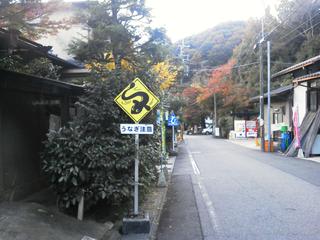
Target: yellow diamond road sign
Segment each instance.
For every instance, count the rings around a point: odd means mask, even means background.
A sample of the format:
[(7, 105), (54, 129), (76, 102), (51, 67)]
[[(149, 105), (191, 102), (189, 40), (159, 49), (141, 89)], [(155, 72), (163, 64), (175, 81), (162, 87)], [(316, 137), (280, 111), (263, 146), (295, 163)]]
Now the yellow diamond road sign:
[(126, 87), (114, 100), (130, 117), (135, 123), (138, 123), (160, 102), (158, 98), (149, 90), (139, 78), (137, 78)]

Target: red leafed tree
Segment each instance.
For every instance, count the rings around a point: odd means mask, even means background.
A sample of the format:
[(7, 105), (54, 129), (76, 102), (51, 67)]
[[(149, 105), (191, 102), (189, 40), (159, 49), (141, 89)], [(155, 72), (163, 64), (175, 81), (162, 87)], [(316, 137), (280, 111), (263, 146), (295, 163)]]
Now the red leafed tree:
[(198, 98), (198, 102), (202, 102), (213, 96), (215, 94), (219, 94), (223, 96), (227, 95), (230, 90), (231, 86), (230, 82), (232, 69), (235, 63), (235, 59), (231, 59), (225, 64), (213, 70), (210, 78), (207, 85), (203, 88), (201, 93)]
[(223, 129), (225, 137), (228, 131), (232, 129), (235, 113), (240, 111), (247, 106), (248, 102), (248, 90), (242, 86), (236, 83), (232, 78), (232, 71), (235, 66), (235, 59), (230, 59), (227, 63), (213, 70), (210, 78), (207, 85), (201, 89), (201, 91), (197, 98), (197, 102), (204, 106), (208, 111), (213, 112), (214, 108), (214, 94), (216, 94), (217, 104), (218, 120), (219, 118), (218, 125)]
[(231, 108), (234, 110), (238, 107), (238, 108), (246, 106), (248, 102), (248, 90), (233, 81), (232, 76), (232, 70), (235, 64), (235, 59), (230, 59), (227, 63), (217, 68), (212, 71), (211, 77), (208, 82), (207, 86), (203, 87), (197, 99), (198, 102), (203, 103), (209, 100), (216, 94), (221, 98), (222, 105), (219, 107), (222, 107), (221, 111)]
[(62, 2), (58, 0), (53, 0), (46, 2), (42, 3), (41, 0), (0, 0), (0, 28), (9, 29), (14, 29), (19, 31), (25, 36), (32, 39), (35, 39), (41, 36), (41, 34), (52, 34), (56, 33), (58, 29), (64, 28), (68, 28), (71, 21), (66, 19), (60, 20), (54, 20), (50, 18), (51, 14), (64, 6)]
[(203, 107), (199, 104), (198, 99), (203, 90), (201, 87), (197, 86), (191, 86), (184, 89), (183, 93), (182, 93), (186, 103), (185, 105), (186, 105), (183, 112), (183, 117), (186, 122), (191, 125), (196, 125), (200, 124), (202, 120), (205, 116), (206, 112)]
[(226, 137), (227, 132), (232, 129), (235, 113), (241, 111), (247, 106), (248, 100), (248, 90), (235, 82), (232, 78), (232, 71), (235, 66), (235, 59), (230, 59), (227, 63), (214, 69), (206, 86), (193, 86), (186, 88), (183, 92), (186, 102), (186, 107), (184, 110), (184, 117), (187, 122), (191, 124), (199, 124), (203, 118), (213, 113), (214, 109), (214, 94), (216, 94), (218, 118), (219, 119), (218, 124), (223, 129)]

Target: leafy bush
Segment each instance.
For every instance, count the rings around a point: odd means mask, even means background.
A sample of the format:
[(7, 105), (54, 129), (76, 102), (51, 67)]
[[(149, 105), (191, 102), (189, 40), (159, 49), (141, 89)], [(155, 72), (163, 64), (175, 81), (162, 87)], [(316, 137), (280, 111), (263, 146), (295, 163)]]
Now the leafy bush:
[(63, 68), (60, 66), (54, 65), (50, 60), (44, 57), (36, 58), (28, 62), (26, 62), (23, 58), (18, 55), (10, 55), (12, 56), (0, 57), (0, 69), (4, 69), (12, 71), (29, 74), (41, 77), (55, 79), (59, 79), (60, 77), (60, 70)]
[[(98, 74), (94, 77), (95, 81), (87, 86), (87, 93), (77, 102), (79, 115), (67, 126), (62, 128), (57, 132), (52, 132), (48, 134), (48, 139), (45, 143), (45, 149), (42, 155), (45, 171), (50, 177), (52, 185), (58, 193), (60, 207), (67, 208), (78, 203), (83, 192), (87, 208), (103, 199), (110, 202), (120, 202), (129, 198), (133, 184), (133, 173), (135, 152), (134, 147), (134, 137), (129, 135), (121, 135), (119, 129), (119, 124), (131, 122), (118, 106), (116, 106), (113, 100), (116, 95), (125, 87), (133, 76), (121, 73), (118, 74), (109, 72), (107, 76), (103, 74)], [(159, 160), (159, 140), (158, 135), (152, 136), (142, 135), (140, 142), (140, 182), (142, 186), (141, 192), (156, 178), (156, 170), (155, 165)], [(151, 115), (148, 122), (154, 122), (154, 116)]]

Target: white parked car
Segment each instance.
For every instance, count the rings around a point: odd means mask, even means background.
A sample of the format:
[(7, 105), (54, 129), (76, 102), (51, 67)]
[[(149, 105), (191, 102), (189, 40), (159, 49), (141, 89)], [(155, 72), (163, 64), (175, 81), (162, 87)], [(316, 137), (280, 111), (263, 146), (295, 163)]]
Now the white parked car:
[(205, 128), (202, 130), (202, 134), (208, 135), (213, 133), (213, 129), (212, 126), (208, 126), (210, 127)]

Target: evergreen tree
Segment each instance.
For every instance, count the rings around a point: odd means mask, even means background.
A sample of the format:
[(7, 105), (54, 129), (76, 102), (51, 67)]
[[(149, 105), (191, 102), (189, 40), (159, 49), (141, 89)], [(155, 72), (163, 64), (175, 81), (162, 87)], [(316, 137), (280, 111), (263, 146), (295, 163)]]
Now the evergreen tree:
[(63, 7), (63, 3), (58, 0), (53, 0), (42, 3), (41, 0), (0, 0), (0, 28), (18, 30), (26, 37), (33, 39), (37, 38), (44, 34), (50, 33), (51, 34), (56, 33), (57, 30), (61, 28), (67, 28), (69, 24), (69, 20), (58, 21), (50, 19), (50, 15), (55, 11)]
[(110, 0), (102, 2), (97, 2), (92, 4), (88, 15), (81, 17), (90, 30), (90, 36), (85, 40), (77, 40), (73, 42), (70, 47), (70, 52), (74, 54), (78, 60), (85, 61), (95, 61), (101, 63), (114, 63), (116, 69), (121, 69), (125, 62), (136, 68), (147, 68), (152, 65), (165, 59), (169, 51), (163, 51), (167, 48), (169, 41), (165, 34), (164, 29), (152, 29), (149, 27), (150, 19), (150, 15), (143, 0)]
[[(157, 65), (153, 64), (168, 57), (160, 49), (169, 44), (162, 29), (152, 30), (148, 28), (149, 14), (142, 0), (111, 0), (109, 1), (92, 3), (89, 15), (84, 18), (91, 32), (90, 37), (85, 41), (77, 40), (72, 44), (71, 49), (78, 59), (86, 62), (91, 71), (91, 75), (87, 80), (87, 90), (85, 95), (81, 97), (78, 104), (80, 114), (70, 125), (49, 136), (43, 156), (45, 170), (51, 177), (51, 182), (58, 194), (61, 206), (66, 207), (77, 204), (83, 193), (88, 206), (94, 204), (101, 200), (106, 200), (110, 203), (118, 203), (129, 199), (133, 184), (134, 138), (130, 135), (120, 135), (120, 123), (129, 123), (133, 121), (114, 103), (114, 99), (134, 78), (139, 77), (155, 95), (160, 96), (160, 91), (171, 86), (174, 80), (171, 76), (171, 69), (168, 62)], [(140, 154), (141, 158), (140, 167), (141, 191), (146, 190), (156, 177), (156, 164), (160, 161), (159, 131), (152, 135), (141, 135), (140, 140)], [(155, 123), (156, 113), (149, 113), (142, 121), (148, 123)], [(170, 79), (166, 79), (169, 75)]]

